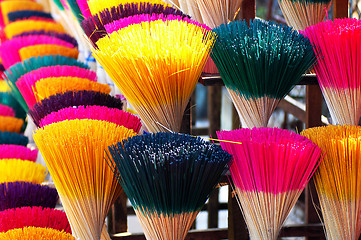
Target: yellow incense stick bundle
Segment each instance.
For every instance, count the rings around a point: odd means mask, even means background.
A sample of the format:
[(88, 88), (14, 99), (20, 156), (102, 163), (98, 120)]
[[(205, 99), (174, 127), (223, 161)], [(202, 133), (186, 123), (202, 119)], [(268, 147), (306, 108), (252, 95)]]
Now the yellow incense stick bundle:
[(27, 10), (39, 11), (43, 11), (43, 5), (32, 1), (22, 0), (16, 0), (12, 1), (4, 1), (0, 2), (0, 3), (3, 19), (6, 26), (9, 22), (8, 15), (8, 13), (16, 11)]
[(31, 182), (35, 184), (39, 184), (44, 181), (47, 173), (46, 169), (43, 165), (31, 161), (27, 161), (19, 159), (0, 159), (0, 183), (9, 182)]
[(11, 23), (7, 25), (4, 29), (6, 36), (10, 39), (17, 35), (18, 35), (25, 32), (34, 31), (41, 31), (50, 32), (65, 33), (65, 31), (62, 25), (58, 23), (46, 21), (32, 20), (22, 20), (20, 21), (16, 21)]
[(105, 93), (109, 94), (111, 90), (108, 84), (104, 84), (93, 81), (85, 78), (71, 77), (52, 77), (46, 78), (40, 80), (35, 83), (35, 87), (33, 89), (35, 97), (38, 102), (55, 94), (62, 93), (69, 91), (78, 91), (87, 90), (97, 92)]
[(325, 155), (319, 167), (314, 175), (314, 180), (321, 207), (327, 239), (334, 240), (342, 239), (357, 240), (361, 232), (361, 127), (357, 126), (329, 126), (314, 128), (304, 130), (301, 134), (315, 142), (322, 150)]
[(143, 120), (151, 132), (168, 131), (167, 128), (175, 132), (179, 131), (183, 114), (189, 99), (197, 83), (215, 40), (215, 34), (202, 27), (189, 21), (163, 20), (149, 21), (131, 25), (112, 33), (108, 36), (97, 41), (98, 49), (93, 49), (95, 57), (101, 64)]
[(42, 239), (51, 240), (75, 240), (75, 238), (70, 234), (63, 231), (61, 231), (49, 228), (29, 227), (23, 227), (25, 228), (13, 229), (6, 232), (0, 233), (0, 240), (25, 240), (23, 239), (30, 240), (38, 240)]
[(21, 130), (24, 123), (24, 122), (22, 119), (14, 117), (6, 116), (0, 116), (0, 131), (6, 131), (20, 133)]
[(158, 4), (166, 6), (172, 6), (170, 5), (165, 3), (164, 1), (160, 0), (146, 0), (148, 1), (142, 0), (131, 0), (133, 1), (127, 0), (90, 0), (88, 1), (87, 1), (89, 8), (90, 11), (92, 15), (98, 14), (100, 12), (106, 9), (109, 9), (113, 7), (116, 7), (122, 4), (133, 3), (137, 3), (146, 2), (152, 4)]
[(116, 178), (104, 159), (106, 153), (107, 147), (129, 137), (136, 135), (133, 131), (113, 123), (102, 121), (85, 119), (77, 120), (64, 121), (48, 125), (36, 131), (34, 135), (34, 139), (45, 160), (51, 176), (52, 176), (70, 223), (74, 237), (82, 239), (100, 239), (101, 233), (106, 215), (114, 201), (119, 196), (121, 189)]
[(72, 48), (59, 45), (49, 44), (41, 44), (37, 45), (34, 45), (25, 47), (20, 49), (19, 54), (22, 60), (23, 61), (32, 57), (44, 56), (53, 55), (58, 55), (62, 56), (69, 57), (76, 59), (78, 58), (79, 52), (77, 48)]
[(11, 90), (9, 86), (6, 82), (5, 80), (0, 80), (0, 92), (9, 92)]

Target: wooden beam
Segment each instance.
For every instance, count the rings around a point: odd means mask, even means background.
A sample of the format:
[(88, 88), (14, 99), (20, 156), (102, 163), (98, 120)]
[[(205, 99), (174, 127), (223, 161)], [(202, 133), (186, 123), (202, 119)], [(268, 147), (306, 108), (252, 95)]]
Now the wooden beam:
[(333, 0), (333, 17), (336, 18), (344, 18), (348, 17), (349, 11), (349, 4), (348, 0)]

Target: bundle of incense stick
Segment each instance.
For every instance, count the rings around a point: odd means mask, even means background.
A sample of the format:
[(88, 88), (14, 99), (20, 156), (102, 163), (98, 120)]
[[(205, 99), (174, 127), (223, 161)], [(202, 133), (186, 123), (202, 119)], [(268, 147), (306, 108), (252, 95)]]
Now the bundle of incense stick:
[(55, 208), (58, 198), (57, 190), (44, 185), (35, 184), (28, 182), (8, 182), (0, 184), (0, 211), (3, 211), (7, 209), (12, 209), (27, 206), (32, 206), (30, 207), (39, 206), (46, 208)]
[(11, 182), (24, 181), (33, 183), (38, 184), (42, 183), (45, 179), (47, 173), (45, 167), (41, 164), (29, 161), (25, 161), (21, 159), (0, 159), (0, 183)]
[(303, 30), (307, 27), (314, 25), (324, 20), (328, 10), (331, 6), (332, 2), (331, 0), (278, 0), (279, 5), (288, 24), (288, 25), (293, 27), (298, 30)]
[(105, 218), (111, 206), (122, 190), (111, 170), (104, 160), (106, 147), (113, 144), (121, 140), (135, 135), (135, 132), (124, 127), (109, 122), (89, 119), (75, 120), (67, 120), (48, 125), (36, 131), (33, 137), (46, 162), (48, 168), (60, 196), (74, 236), (81, 239), (100, 239)]
[(322, 215), (327, 239), (345, 239), (358, 240), (361, 232), (361, 183), (361, 171), (360, 164), (361, 144), (361, 127), (357, 126), (331, 126), (306, 129), (301, 134), (307, 137), (317, 144), (322, 150), (325, 155), (324, 159), (315, 173), (314, 180), (317, 192), (320, 202)]
[(17, 100), (7, 88), (4, 92), (0, 91), (0, 104), (2, 104), (11, 107), (15, 112), (15, 117), (23, 119), (27, 118), (26, 117), (26, 113), (20, 104)]
[(139, 21), (132, 23), (135, 18), (126, 18), (117, 21), (118, 30), (108, 35), (108, 37), (99, 39), (96, 43), (98, 47), (92, 49), (96, 58), (115, 82), (118, 87), (143, 120), (149, 131), (153, 132), (164, 131), (179, 131), (184, 111), (207, 60), (215, 39), (215, 34), (208, 28), (189, 19), (178, 16), (169, 16), (164, 18), (160, 16), (153, 17), (149, 15), (139, 15)]
[(42, 239), (53, 240), (75, 240), (77, 239), (70, 234), (62, 231), (60, 231), (55, 229), (47, 228), (27, 227), (23, 227), (25, 228), (22, 228), (10, 230), (4, 233), (0, 233), (0, 240), (6, 240), (10, 239), (14, 240), (33, 239), (37, 239), (41, 236)]
[(58, 23), (46, 21), (25, 20), (20, 20), (22, 21), (18, 21), (11, 23), (10, 23), (4, 28), (7, 38), (11, 39), (15, 36), (20, 34), (24, 32), (31, 31), (42, 30), (48, 32), (52, 32), (65, 33), (65, 31), (62, 25)]
[(26, 10), (19, 10), (21, 11), (16, 11), (8, 13), (8, 16), (9, 22), (15, 22), (15, 21), (28, 19), (35, 20), (40, 20), (53, 19), (51, 15), (51, 14), (42, 11)]
[(270, 117), (280, 100), (298, 83), (302, 76), (316, 61), (316, 56), (313, 51), (313, 47), (308, 39), (290, 27), (257, 19), (250, 22), (249, 27), (246, 21), (237, 21), (222, 25), (214, 30), (218, 36), (217, 40), (213, 49), (212, 56), (240, 117), (247, 127), (266, 127)]
[(53, 44), (39, 44), (37, 45), (24, 47), (19, 50), (19, 54), (22, 61), (23, 61), (32, 57), (40, 56), (55, 55), (61, 55), (66, 57), (70, 57), (76, 59), (78, 58), (79, 53), (78, 49), (72, 47), (64, 46)]
[(359, 56), (361, 56), (361, 51), (357, 46), (361, 44), (361, 40), (359, 37), (361, 33), (361, 21), (354, 19), (336, 19), (333, 21), (326, 21), (310, 27), (306, 28), (303, 34), (306, 35), (314, 46), (315, 52), (319, 50), (320, 54), (319, 62), (314, 68), (316, 72), (318, 81), (333, 121), (337, 124), (354, 125), (358, 125), (361, 117), (361, 85), (359, 69)]
[(283, 223), (319, 164), (320, 160), (321, 149), (315, 144), (306, 138), (290, 131), (273, 128), (255, 128), (251, 129), (243, 129), (231, 131), (225, 131), (217, 132), (218, 139), (221, 139), (220, 143), (223, 149), (232, 154), (234, 159), (230, 167), (231, 177), (239, 200), (239, 204), (248, 228), (251, 239), (276, 240)]
[(36, 149), (33, 150), (24, 146), (11, 145), (5, 144), (0, 144), (0, 162), (2, 158), (3, 159), (7, 159), (14, 158), (18, 159), (27, 160), (34, 162), (36, 161), (38, 153), (38, 150)]
[(20, 134), (6, 131), (0, 131), (0, 144), (7, 144), (14, 145), (27, 146), (28, 142), (29, 142), (28, 137), (25, 136)]
[(71, 233), (70, 225), (64, 212), (59, 210), (49, 208), (37, 207), (22, 207), (20, 208), (10, 209), (0, 212), (0, 232), (7, 232), (8, 230), (21, 228), (30, 226), (35, 227), (50, 228), (69, 233)]
[(187, 135), (174, 133), (157, 133), (132, 137), (109, 148), (108, 161), (129, 199), (143, 228), (147, 239), (175, 239), (180, 240), (184, 239), (197, 215), (202, 208), (208, 197), (217, 184), (222, 174), (228, 169), (227, 165), (232, 157), (220, 148), (195, 137)]
[(21, 0), (15, 0), (13, 1), (1, 1), (0, 6), (0, 7), (2, 14), (1, 21), (1, 25), (8, 24), (9, 22), (8, 14), (12, 12), (23, 10), (30, 10), (39, 11), (43, 11), (44, 7), (40, 4), (33, 1)]
[(64, 93), (51, 96), (34, 105), (33, 109), (30, 110), (29, 113), (33, 120), (35, 125), (39, 127), (42, 119), (53, 112), (56, 112), (64, 108), (73, 107), (86, 106), (105, 106), (109, 108), (122, 110), (123, 104), (121, 100), (111, 96), (107, 94), (97, 92), (89, 91), (83, 91), (75, 92), (72, 91)]

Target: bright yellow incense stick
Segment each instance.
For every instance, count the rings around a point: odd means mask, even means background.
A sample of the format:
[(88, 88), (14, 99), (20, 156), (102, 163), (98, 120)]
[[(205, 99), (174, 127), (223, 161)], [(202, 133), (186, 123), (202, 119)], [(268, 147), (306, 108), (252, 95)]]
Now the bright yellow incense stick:
[(361, 127), (357, 126), (328, 126), (326, 127), (313, 128), (304, 130), (301, 134), (315, 142), (322, 150), (325, 156), (315, 174), (314, 179), (317, 191), (320, 201), (321, 209), (324, 221), (327, 239), (335, 240), (338, 239), (344, 239), (357, 240), (361, 232)]
[(175, 132), (179, 131), (183, 114), (189, 99), (197, 83), (215, 40), (214, 32), (208, 32), (203, 28), (188, 22), (175, 20), (169, 21), (158, 20), (129, 26), (111, 34), (107, 37), (100, 39), (97, 43), (99, 49), (93, 49), (95, 57), (101, 64), (143, 120), (151, 132), (167, 131), (162, 125)]
[(71, 234), (53, 229), (49, 228), (28, 227), (24, 227), (24, 228), (17, 229), (13, 229), (6, 232), (0, 233), (0, 240), (10, 240), (8, 239), (15, 240), (38, 240), (42, 239), (51, 240), (75, 240), (75, 239)]
[(77, 48), (72, 48), (58, 45), (50, 44), (41, 44), (37, 45), (34, 45), (25, 47), (20, 49), (19, 53), (22, 60), (23, 61), (32, 57), (44, 56), (53, 55), (59, 55), (76, 59), (78, 58), (79, 52)]
[(34, 135), (34, 139), (45, 160), (55, 184), (72, 228), (74, 237), (82, 239), (100, 239), (101, 233), (105, 218), (111, 206), (121, 192), (121, 188), (116, 178), (104, 159), (107, 147), (121, 140), (136, 135), (133, 131), (109, 122), (103, 121), (84, 119), (80, 120), (76, 120), (64, 121), (48, 125), (36, 131)]
[(32, 20), (22, 20), (20, 21), (16, 21), (11, 23), (7, 25), (4, 29), (6, 36), (10, 39), (17, 35), (18, 35), (25, 32), (34, 31), (41, 31), (52, 32), (65, 33), (65, 31), (62, 25), (58, 23), (46, 21)]
[(43, 11), (43, 5), (32, 1), (22, 0), (16, 0), (14, 1), (4, 1), (0, 2), (1, 10), (3, 17), (5, 25), (9, 24), (8, 13), (16, 11), (27, 10), (39, 11)]
[(0, 159), (0, 183), (9, 182), (16, 182), (18, 181), (31, 182), (35, 184), (39, 184), (44, 181), (47, 173), (45, 167), (41, 164), (30, 161), (23, 160), (19, 159)]

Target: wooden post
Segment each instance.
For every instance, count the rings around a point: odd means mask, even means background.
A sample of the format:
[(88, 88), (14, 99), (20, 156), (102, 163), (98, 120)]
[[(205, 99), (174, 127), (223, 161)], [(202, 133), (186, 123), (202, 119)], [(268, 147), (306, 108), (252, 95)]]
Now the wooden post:
[(231, 186), (229, 186), (228, 207), (228, 239), (231, 240), (248, 240), (249, 236), (248, 231), (239, 206), (237, 202), (236, 197), (237, 196), (233, 195)]
[(127, 197), (124, 191), (123, 190), (119, 197), (114, 204), (111, 209), (110, 220), (109, 222), (110, 234), (120, 233), (127, 232), (128, 229), (127, 224), (127, 207), (126, 205), (127, 201)]

